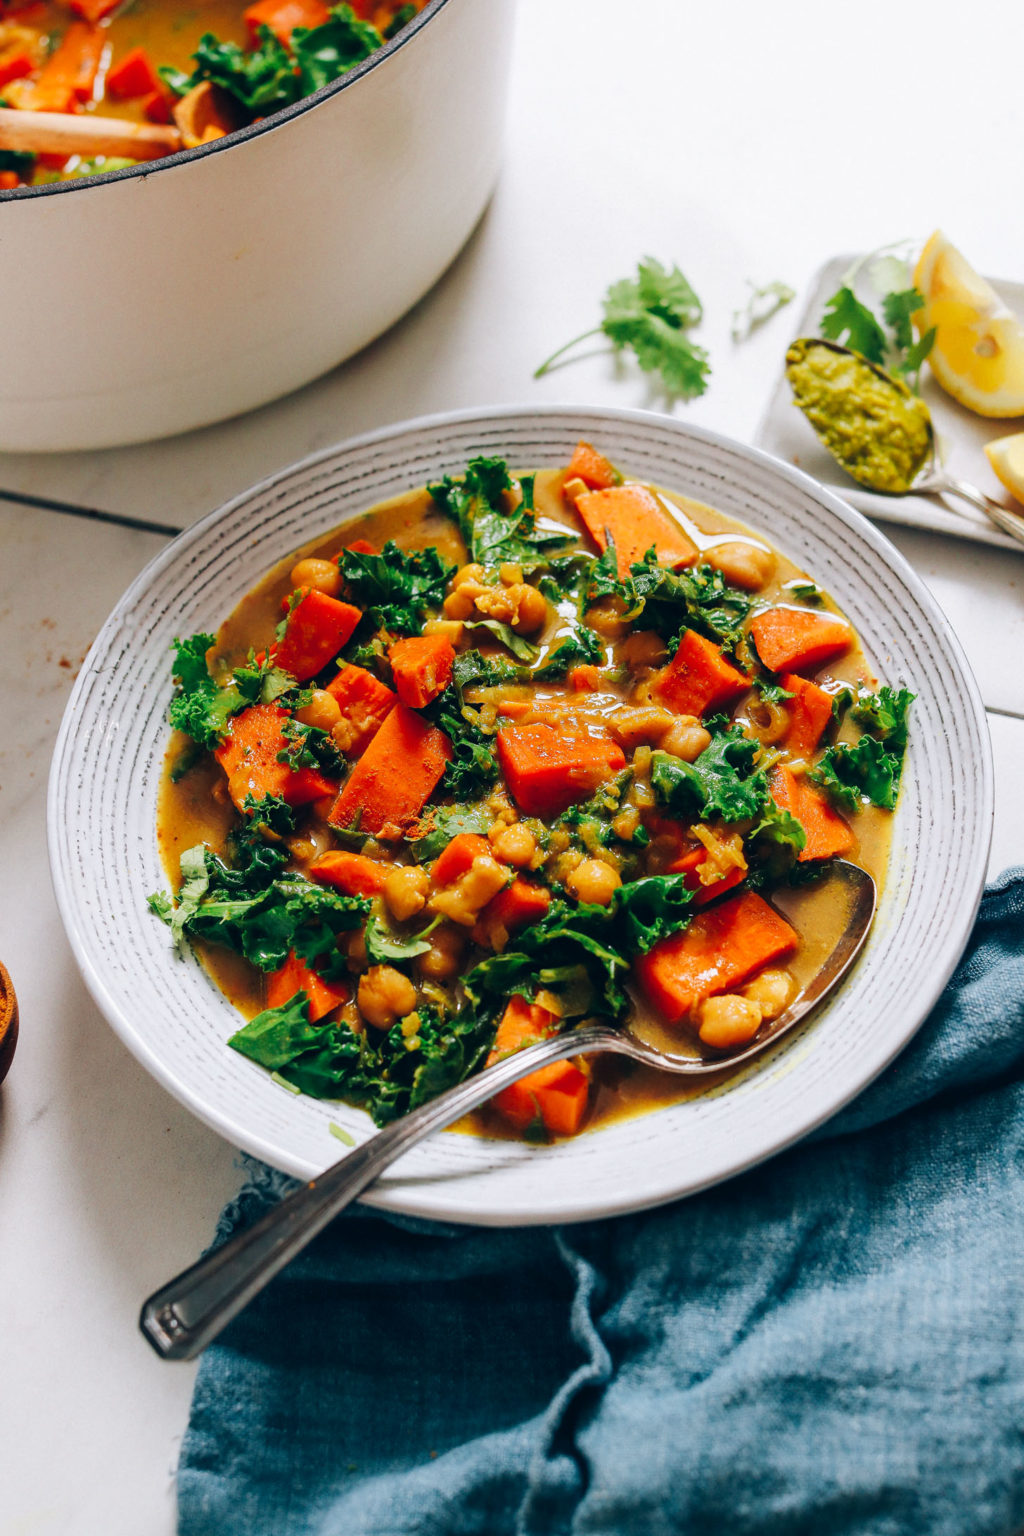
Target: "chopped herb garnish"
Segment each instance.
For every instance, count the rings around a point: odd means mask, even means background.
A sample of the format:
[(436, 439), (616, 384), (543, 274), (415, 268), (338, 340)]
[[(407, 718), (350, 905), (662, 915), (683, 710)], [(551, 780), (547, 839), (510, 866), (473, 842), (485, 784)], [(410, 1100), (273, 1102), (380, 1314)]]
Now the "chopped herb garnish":
[(617, 351), (631, 350), (644, 371), (658, 377), (667, 395), (687, 400), (705, 393), (710, 370), (707, 351), (690, 339), (689, 332), (702, 318), (702, 305), (688, 281), (677, 266), (667, 269), (650, 256), (639, 263), (636, 277), (611, 284), (604, 297), (602, 323), (563, 345), (535, 370), (534, 377), (541, 377), (580, 342), (604, 333)]

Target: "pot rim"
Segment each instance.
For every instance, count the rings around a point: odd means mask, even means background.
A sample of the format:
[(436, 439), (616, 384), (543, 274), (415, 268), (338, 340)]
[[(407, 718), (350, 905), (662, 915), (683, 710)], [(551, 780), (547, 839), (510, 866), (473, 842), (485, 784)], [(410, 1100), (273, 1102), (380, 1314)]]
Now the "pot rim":
[(379, 49), (339, 78), (290, 106), (279, 110), (266, 118), (205, 144), (181, 150), (169, 156), (108, 172), (31, 187), (20, 187), (0, 191), (0, 204), (15, 200), (22, 202), (50, 196), (83, 191), (91, 186), (106, 185), (116, 181), (147, 177), (215, 154), (226, 153), (243, 143), (263, 134), (273, 132), (354, 84), (409, 43), (448, 4), (450, 0), (428, 0), (424, 8)]

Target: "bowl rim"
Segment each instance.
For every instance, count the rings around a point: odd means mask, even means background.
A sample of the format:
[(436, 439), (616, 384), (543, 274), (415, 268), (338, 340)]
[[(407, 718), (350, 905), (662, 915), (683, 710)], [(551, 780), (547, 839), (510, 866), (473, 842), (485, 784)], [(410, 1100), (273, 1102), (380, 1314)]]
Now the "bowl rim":
[(444, 430), (472, 424), (512, 424), (521, 419), (568, 421), (579, 415), (621, 424), (660, 425), (769, 469), (795, 489), (804, 491), (878, 553), (906, 585), (942, 637), (963, 689), (961, 700), (979, 744), (977, 793), (981, 834), (972, 846), (972, 882), (963, 891), (938, 965), (933, 963), (915, 1001), (913, 1027), (890, 1041), (875, 1056), (866, 1075), (843, 1075), (796, 1126), (789, 1125), (752, 1157), (747, 1149), (681, 1188), (658, 1190), (643, 1200), (622, 1192), (603, 1198), (600, 1210), (564, 1197), (556, 1212), (505, 1202), (501, 1210), (467, 1208), (446, 1196), (443, 1179), (429, 1178), (424, 1190), (400, 1177), (363, 1193), (365, 1204), (401, 1215), (484, 1226), (529, 1225), (619, 1216), (692, 1195), (759, 1165), (811, 1134), (862, 1093), (907, 1046), (924, 1023), (961, 958), (983, 897), (994, 816), (994, 769), (984, 707), (978, 683), (958, 637), (925, 583), (880, 530), (829, 488), (772, 453), (722, 432), (650, 411), (566, 402), (531, 405), (504, 402), (435, 413), (402, 420), (341, 440), (278, 469), (202, 516), (155, 554), (119, 599), (94, 641), (65, 708), (51, 762), (47, 799), (47, 839), (53, 889), (65, 934), (86, 987), (105, 1020), (145, 1069), (196, 1117), (234, 1145), (300, 1178), (316, 1177), (298, 1158), (282, 1160), (279, 1149), (232, 1113), (211, 1109), (135, 1031), (96, 965), (80, 925), (62, 852), (61, 791), (79, 696), (85, 690), (93, 656), (103, 651), (113, 627), (160, 573), (220, 521), (255, 498), (264, 498), (291, 478), (343, 454), (375, 446), (409, 433)]
[(380, 48), (340, 77), (290, 106), (211, 142), (182, 150), (161, 158), (108, 172), (40, 185), (0, 190), (0, 204), (10, 201), (26, 202), (54, 195), (63, 195), (89, 187), (146, 177), (217, 154), (225, 153), (261, 135), (273, 132), (353, 85), (408, 44), (448, 4), (450, 0), (427, 0), (425, 7)]

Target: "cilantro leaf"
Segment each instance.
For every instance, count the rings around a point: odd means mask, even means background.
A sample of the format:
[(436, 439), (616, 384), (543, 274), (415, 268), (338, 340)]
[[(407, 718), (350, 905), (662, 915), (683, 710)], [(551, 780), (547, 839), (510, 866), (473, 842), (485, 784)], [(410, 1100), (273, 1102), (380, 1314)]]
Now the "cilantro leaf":
[(843, 284), (827, 301), (820, 328), (824, 337), (850, 347), (871, 362), (882, 365), (885, 359), (887, 345), (885, 333), (870, 309), (858, 300), (851, 288)]
[(676, 265), (669, 269), (649, 256), (638, 264), (636, 276), (614, 282), (604, 294), (602, 323), (562, 346), (534, 371), (534, 377), (540, 377), (579, 342), (603, 333), (617, 351), (632, 350), (642, 370), (659, 376), (667, 395), (688, 400), (705, 392), (710, 371), (707, 350), (692, 341), (686, 332), (702, 320), (702, 307), (691, 285)]
[(740, 727), (736, 726), (716, 733), (708, 747), (691, 764), (660, 750), (652, 754), (651, 783), (656, 795), (671, 815), (686, 819), (696, 816), (705, 819), (716, 816), (728, 824), (759, 816), (769, 797), (766, 773), (753, 767), (761, 749), (758, 743), (744, 736)]
[(604, 300), (601, 328), (618, 350), (632, 349), (642, 370), (659, 375), (667, 394), (687, 400), (705, 393), (710, 370), (707, 350), (693, 342), (685, 332), (703, 318), (701, 305), (688, 281), (675, 265), (669, 271), (651, 257), (639, 262), (636, 279), (624, 279), (610, 286)]
[(882, 298), (882, 310), (885, 321), (892, 328), (896, 345), (903, 350), (910, 348), (913, 342), (913, 331), (911, 315), (924, 307), (924, 297), (915, 286), (904, 290), (887, 292)]
[(364, 615), (375, 629), (385, 628), (400, 634), (420, 633), (425, 610), (442, 605), (445, 585), (457, 567), (443, 560), (435, 547), (408, 553), (390, 540), (379, 554), (345, 549), (339, 557), (339, 568), (352, 597), (364, 610)]

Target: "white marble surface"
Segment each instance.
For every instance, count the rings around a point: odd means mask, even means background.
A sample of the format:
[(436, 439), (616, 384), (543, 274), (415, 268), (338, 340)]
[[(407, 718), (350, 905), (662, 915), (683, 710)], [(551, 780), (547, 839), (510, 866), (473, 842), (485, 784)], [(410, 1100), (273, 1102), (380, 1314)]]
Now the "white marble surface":
[[(559, 343), (595, 322), (601, 291), (646, 252), (682, 266), (704, 300), (714, 376), (705, 399), (677, 410), (687, 419), (750, 439), (771, 388), (788, 328), (784, 317), (740, 347), (728, 335), (747, 278), (805, 285), (826, 256), (944, 227), (986, 271), (1020, 279), (1019, 221), (1008, 216), (1003, 146), (1019, 138), (1024, 119), (1012, 48), (987, 47), (984, 68), (963, 67), (960, 4), (939, 0), (928, 11), (866, 0), (854, 15), (795, 0), (757, 11), (649, 0), (642, 24), (614, 0), (521, 0), (506, 166), (493, 204), (469, 246), (436, 289), (405, 322), (339, 372), (254, 416), (166, 443), (89, 455), (0, 457), (1, 486), (184, 525), (254, 480), (322, 445), (391, 420), (464, 405), (522, 399), (657, 406), (641, 376), (596, 354), (535, 384), (531, 368)], [(159, 1363), (134, 1331), (139, 1302), (156, 1284), (197, 1255), (239, 1177), (233, 1151), (179, 1108), (124, 1051), (89, 1001), (68, 953), (50, 893), (44, 838), (45, 781), (52, 742), (74, 671), (105, 613), (162, 539), (0, 503), (0, 625), (5, 659), (0, 760), (0, 954), (13, 973), (22, 1006), (22, 1042), (0, 1098), (0, 1244), (4, 1322), (0, 1433), (0, 1536), (168, 1536), (174, 1527), (173, 1470), (188, 1407), (193, 1368)], [(1019, 665), (1024, 557), (914, 531), (892, 530), (896, 542), (934, 590), (963, 642), (988, 702), (998, 780), (992, 870), (1024, 861), (1024, 812), (1018, 794), (1024, 745), (1024, 686)], [(1007, 12), (1000, 0), (978, 0), (971, 11), (971, 36), (998, 37)]]

